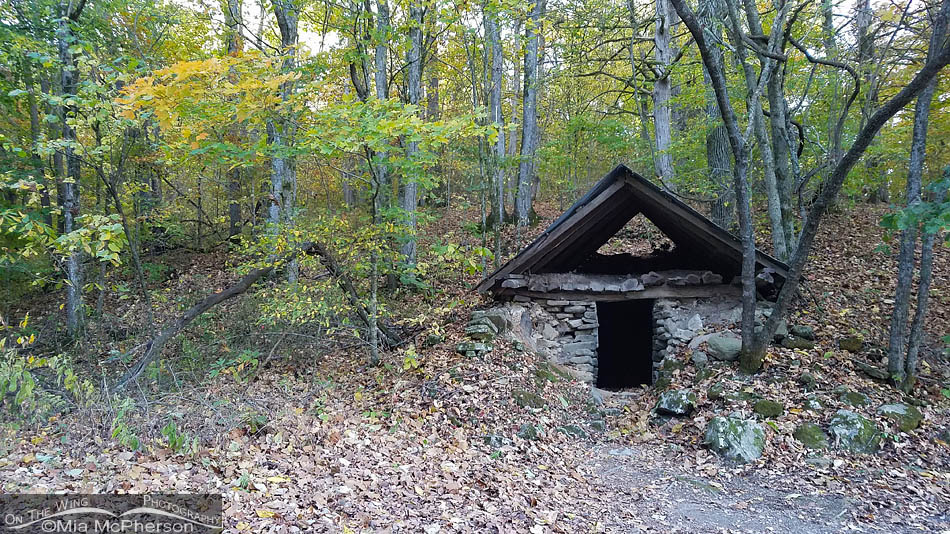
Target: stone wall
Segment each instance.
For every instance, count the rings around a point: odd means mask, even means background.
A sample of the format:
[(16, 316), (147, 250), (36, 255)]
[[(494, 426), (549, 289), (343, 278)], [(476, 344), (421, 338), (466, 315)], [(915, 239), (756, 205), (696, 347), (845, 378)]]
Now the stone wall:
[(597, 369), (598, 325), (596, 307), (593, 301), (572, 300), (534, 299), (531, 317), (533, 319), (537, 350), (546, 354), (551, 361), (571, 368), (580, 379), (591, 382), (595, 380)]
[[(578, 379), (596, 383), (598, 364), (598, 327), (596, 302), (584, 300), (563, 300), (516, 297), (515, 302), (505, 305), (509, 310), (518, 312), (518, 320), (513, 323), (525, 322), (524, 311), (530, 316), (530, 326), (521, 329), (530, 333), (524, 341), (526, 345), (547, 357), (550, 361), (564, 366), (574, 372)], [(726, 297), (709, 298), (656, 299), (653, 312), (653, 359), (654, 378), (666, 357), (701, 337), (710, 328), (716, 330), (735, 320), (738, 300)]]

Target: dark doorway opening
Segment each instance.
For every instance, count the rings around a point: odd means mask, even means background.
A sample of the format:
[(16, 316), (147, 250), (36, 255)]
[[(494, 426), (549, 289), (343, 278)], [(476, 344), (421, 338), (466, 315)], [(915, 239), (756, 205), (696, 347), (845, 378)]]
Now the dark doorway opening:
[(654, 299), (642, 299), (616, 302), (597, 302), (597, 313), (599, 325), (598, 336), (598, 366), (597, 387), (604, 389), (620, 389), (634, 387), (643, 384), (652, 385), (653, 373), (652, 351), (653, 347), (653, 313)]

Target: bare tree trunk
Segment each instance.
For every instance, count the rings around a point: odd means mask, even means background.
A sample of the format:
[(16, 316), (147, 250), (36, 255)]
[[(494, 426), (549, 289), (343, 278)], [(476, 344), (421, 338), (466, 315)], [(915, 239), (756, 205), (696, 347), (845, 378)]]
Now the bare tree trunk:
[(494, 225), (495, 253), (494, 264), (497, 269), (500, 265), (502, 250), (501, 228), (504, 222), (505, 206), (505, 172), (501, 163), (505, 156), (505, 138), (504, 121), (502, 113), (503, 54), (496, 13), (491, 13), (488, 7), (483, 7), (483, 12), (486, 41), (486, 48), (490, 56), (489, 63), (491, 67), (490, 78), (489, 117), (497, 133), (490, 161), (490, 166), (495, 184), (495, 205), (496, 211)]
[[(242, 0), (228, 0), (222, 4), (227, 29), (226, 36), (227, 53), (232, 56), (239, 56), (243, 50), (243, 33)], [(227, 187), (228, 195), (229, 230), (228, 235), (229, 239), (235, 238), (241, 231), (242, 224), (241, 209), (241, 169), (237, 165), (227, 171), (228, 177)], [(242, 137), (242, 129), (236, 117), (232, 117), (233, 124), (231, 134), (236, 143)], [(232, 69), (229, 75), (229, 81), (233, 84), (238, 82), (236, 71)]]
[[(910, 393), (913, 389), (916, 382), (919, 352), (920, 345), (923, 337), (923, 329), (928, 307), (930, 287), (932, 282), (934, 249), (936, 234), (931, 232), (925, 232), (922, 239), (922, 250), (919, 281), (916, 307), (910, 330), (907, 353), (904, 364), (904, 380), (901, 387), (904, 392)], [(943, 202), (946, 195), (946, 190), (940, 192), (937, 202)], [(945, 176), (950, 177), (950, 165), (946, 168)]]
[(739, 130), (737, 118), (731, 104), (728, 92), (724, 68), (719, 56), (712, 54), (703, 32), (691, 9), (686, 5), (684, 0), (671, 0), (674, 7), (696, 42), (713, 85), (720, 113), (726, 128), (734, 159), (733, 173), (742, 248), (742, 268), (741, 272), (742, 290), (742, 348), (743, 368), (747, 368), (745, 361), (751, 352), (754, 328), (755, 294), (755, 248), (753, 238), (747, 175), (749, 155), (745, 140)]
[(674, 54), (671, 44), (672, 40), (672, 30), (678, 19), (669, 0), (656, 0), (655, 45), (655, 60), (660, 73), (653, 86), (654, 122), (654, 135), (656, 144), (655, 161), (655, 172), (659, 180), (668, 187), (672, 187), (672, 179), (674, 175), (673, 160), (670, 152), (672, 141), (672, 112), (671, 107), (672, 89), (671, 72)]
[(525, 227), (529, 224), (532, 207), (532, 181), (535, 170), (535, 154), (539, 141), (539, 135), (537, 118), (537, 97), (539, 82), (539, 39), (546, 0), (538, 0), (533, 7), (525, 29), (526, 47), (524, 64), (523, 125), (521, 147), (521, 160), (519, 165), (518, 186), (516, 201), (516, 212), (518, 228)]
[[(821, 191), (807, 215), (796, 250), (789, 262), (789, 276), (782, 288), (764, 327), (756, 337), (754, 350), (758, 359), (764, 357), (768, 343), (798, 290), (802, 273), (816, 236), (821, 220), (841, 188), (848, 174), (869, 146), (883, 125), (921, 93), (930, 82), (950, 61), (950, 43), (946, 43), (936, 52), (930, 55), (928, 61), (906, 86), (877, 109), (869, 118), (857, 134), (851, 147), (840, 159), (826, 182), (822, 184)], [(942, 10), (944, 14), (950, 6), (950, 0), (942, 0)], [(681, 4), (683, 0), (673, 0)]]
[[(709, 179), (719, 190), (712, 207), (712, 220), (721, 227), (731, 231), (735, 221), (735, 189), (731, 185), (732, 168), (730, 158), (729, 143), (726, 130), (722, 124), (714, 90), (708, 71), (704, 66), (703, 72), (706, 89), (706, 109), (707, 119), (706, 154)], [(721, 43), (723, 38), (722, 29), (725, 12), (723, 0), (705, 0), (700, 3), (697, 16), (713, 43)], [(720, 46), (713, 46), (710, 53), (717, 56), (715, 62), (725, 65), (724, 55)]]
[[(422, 88), (422, 30), (424, 6), (415, 0), (411, 5), (409, 10), (411, 25), (409, 29), (410, 45), (407, 55), (407, 88), (409, 104), (415, 106), (420, 105)], [(409, 266), (415, 265), (416, 259), (416, 211), (418, 199), (418, 171), (414, 171), (410, 176), (403, 176), (402, 193), (400, 201), (406, 228), (407, 236), (406, 242), (402, 245), (401, 250), (405, 263)], [(417, 141), (411, 140), (407, 143), (406, 157), (411, 161), (418, 159), (419, 146)]]
[[(280, 117), (269, 122), (268, 130), (275, 154), (271, 157), (271, 194), (273, 198), (271, 208), (271, 223), (277, 227), (293, 225), (296, 206), (297, 183), (296, 176), (296, 161), (292, 153), (295, 144), (296, 120), (290, 109), (284, 109)], [(298, 41), (298, 26), (299, 8), (296, 4), (297, 0), (272, 0), (281, 40), (281, 54), (283, 55), (282, 72), (292, 71), (296, 65), (296, 48)], [(280, 86), (281, 101), (285, 104), (291, 99), (294, 89), (294, 82), (290, 80)], [(289, 261), (285, 269), (288, 282), (295, 283), (298, 277), (298, 267), (296, 261)]]
[[(729, 32), (736, 54), (744, 73), (748, 95), (747, 100), (752, 115), (753, 131), (761, 152), (768, 204), (768, 213), (771, 224), (773, 248), (776, 256), (783, 260), (787, 259), (788, 253), (783, 224), (780, 199), (775, 169), (775, 162), (770, 139), (767, 132), (761, 101), (762, 87), (758, 86), (760, 77), (746, 58), (745, 47), (742, 37), (742, 27), (735, 0), (725, 0), (730, 23)], [(751, 30), (758, 35), (763, 33), (754, 4), (746, 13)], [(763, 56), (761, 60), (763, 81), (769, 79), (775, 70), (775, 61)]]
[[(384, 100), (389, 98), (388, 79), (388, 60), (389, 56), (388, 37), (390, 33), (390, 12), (387, 0), (377, 0), (376, 30), (381, 37), (375, 48), (374, 58), (375, 64), (374, 76), (377, 99)], [(391, 208), (392, 195), (391, 186), (388, 174), (387, 157), (386, 152), (380, 152), (376, 154), (378, 160), (375, 166), (376, 177), (379, 187), (376, 210), (381, 214), (382, 210)]]
[[(510, 119), (513, 123), (518, 115), (518, 106), (521, 101), (522, 85), (521, 77), (523, 61), (522, 49), (520, 43), (520, 37), (523, 21), (519, 18), (514, 21), (513, 38), (513, 49), (510, 54), (514, 71), (511, 85), (510, 108)], [(512, 166), (507, 178), (506, 193), (506, 204), (515, 207), (518, 176), (518, 168)], [(518, 154), (518, 142), (519, 136), (514, 128), (510, 128), (508, 132), (508, 142), (507, 155), (513, 160)]]
[[(75, 222), (80, 213), (80, 182), (81, 176), (80, 159), (74, 148), (77, 138), (76, 132), (69, 120), (77, 115), (77, 105), (68, 102), (64, 108), (64, 120), (62, 124), (62, 136), (65, 143), (66, 176), (63, 187), (63, 206), (64, 232), (69, 233), (76, 229)], [(77, 62), (70, 49), (73, 38), (72, 25), (77, 22), (85, 5), (85, 0), (80, 0), (74, 4), (71, 0), (62, 6), (62, 15), (57, 32), (57, 37), (60, 60), (62, 64), (62, 90), (65, 97), (77, 96), (79, 81), (79, 71)], [(81, 252), (77, 250), (69, 254), (66, 261), (67, 283), (67, 300), (66, 304), (67, 330), (70, 336), (74, 337), (80, 334), (83, 328), (84, 318), (82, 292)]]
[[(895, 383), (904, 384), (906, 376), (907, 323), (910, 297), (912, 286), (917, 236), (917, 228), (906, 228), (901, 233), (897, 280), (890, 331), (888, 355), (888, 371)], [(906, 202), (908, 210), (921, 202), (923, 168), (925, 163), (927, 132), (931, 105), (936, 87), (937, 79), (932, 79), (920, 93), (915, 107), (913, 129), (906, 188)], [(943, 9), (936, 15), (932, 30), (928, 60), (932, 60), (944, 41), (947, 30), (947, 19), (949, 14), (946, 9), (950, 2), (945, 0)]]

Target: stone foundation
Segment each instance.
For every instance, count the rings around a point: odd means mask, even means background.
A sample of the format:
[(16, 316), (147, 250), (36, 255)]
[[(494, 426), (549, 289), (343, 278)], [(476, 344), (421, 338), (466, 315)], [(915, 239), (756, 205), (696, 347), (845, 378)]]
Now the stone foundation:
[[(569, 368), (579, 379), (592, 383), (596, 381), (598, 366), (597, 350), (599, 346), (597, 309), (595, 301), (574, 300), (536, 299), (517, 296), (514, 302), (505, 305), (515, 324), (522, 324), (518, 338), (531, 348), (545, 356), (551, 361)], [(737, 307), (741, 310), (738, 300), (726, 297), (705, 298), (656, 299), (653, 310), (653, 344), (652, 355), (654, 381), (665, 357), (676, 352), (707, 331), (718, 330), (735, 321)], [(531, 324), (524, 325), (529, 315)]]

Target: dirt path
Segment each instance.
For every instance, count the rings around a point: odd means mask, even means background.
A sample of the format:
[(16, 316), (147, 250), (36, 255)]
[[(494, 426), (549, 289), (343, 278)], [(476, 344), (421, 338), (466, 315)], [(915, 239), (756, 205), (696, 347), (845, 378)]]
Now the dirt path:
[(770, 480), (758, 472), (721, 482), (696, 472), (690, 472), (644, 447), (614, 447), (603, 445), (595, 447), (595, 457), (584, 467), (592, 476), (588, 480), (598, 493), (611, 496), (600, 501), (610, 503), (603, 513), (605, 531), (621, 533), (781, 533), (822, 534), (836, 532), (886, 532), (891, 533), (950, 532), (950, 515), (932, 516), (920, 524), (909, 524), (900, 510), (891, 509), (878, 514), (872, 522), (858, 521), (857, 517), (861, 512), (861, 503), (851, 498), (819, 492), (812, 488), (783, 484), (781, 479)]

